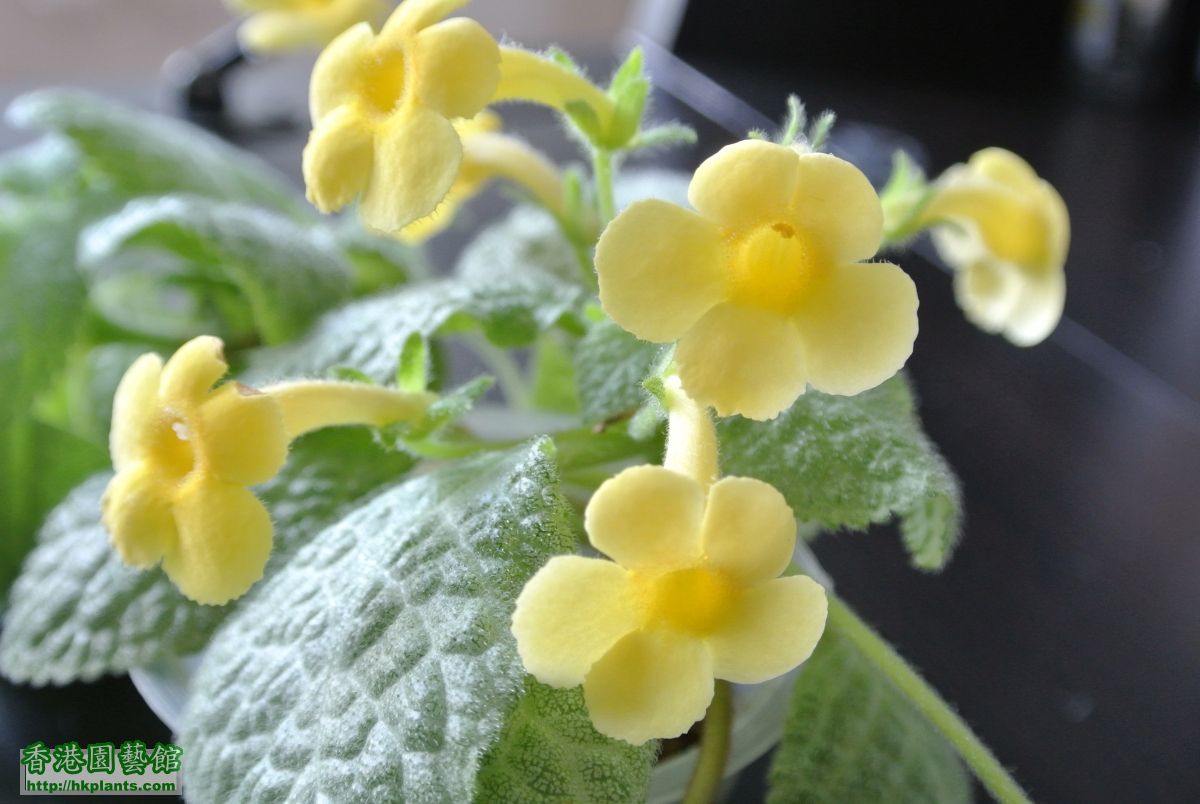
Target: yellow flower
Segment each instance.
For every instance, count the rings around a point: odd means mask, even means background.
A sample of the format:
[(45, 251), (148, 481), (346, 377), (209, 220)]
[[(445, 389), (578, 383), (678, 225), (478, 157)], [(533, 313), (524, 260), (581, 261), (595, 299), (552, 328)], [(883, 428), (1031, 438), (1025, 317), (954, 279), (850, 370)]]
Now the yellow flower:
[(699, 403), (713, 406), (719, 414), (769, 420), (785, 409), (810, 385), (823, 392), (852, 395), (881, 383), (901, 367), (911, 352), (917, 329), (915, 286), (904, 272), (890, 263), (864, 263), (877, 252), (882, 233), (882, 213), (876, 192), (858, 169), (835, 156), (749, 139), (726, 147), (700, 165), (689, 186), (689, 200), (697, 213), (660, 200), (639, 201), (626, 209), (605, 229), (596, 251), (601, 303), (615, 321), (638, 337), (657, 343), (680, 339), (675, 358), (684, 387)]
[(289, 441), (307, 431), (328, 426), (352, 424), (382, 425), (421, 417), (435, 397), (427, 393), (408, 393), (366, 384), (316, 381), (283, 383), (259, 390), (232, 381), (212, 388), (227, 371), (220, 339), (203, 335), (184, 344), (165, 365), (156, 354), (145, 354), (132, 364), (120, 382), (114, 400), (110, 450), (116, 472), (102, 499), (102, 519), (116, 552), (130, 565), (143, 570), (159, 564), (184, 595), (201, 603), (220, 604), (242, 595), (261, 577), (271, 549), (273, 529), (268, 512), (248, 487), (271, 479), (286, 462)]
[(1015, 345), (1030, 346), (1043, 340), (1054, 330), (1063, 312), (1066, 289), (1064, 265), (1071, 235), (1067, 208), (1058, 192), (1017, 155), (999, 148), (988, 148), (974, 154), (967, 163), (950, 167), (935, 183), (933, 196), (920, 217), (923, 225), (946, 223), (932, 230), (932, 239), (941, 257), (955, 269), (955, 294), (968, 319), (987, 332), (1001, 333)]
[(310, 110), (314, 127), (303, 155), (303, 170), (310, 201), (323, 212), (335, 211), (359, 197), (360, 214), (368, 226), (387, 233), (398, 233), (407, 225), (432, 213), (453, 185), (462, 159), (462, 145), (450, 119), (475, 116), (491, 99), (499, 81), (499, 51), (495, 40), (476, 22), (467, 18), (442, 19), (465, 4), (466, 0), (404, 0), (377, 35), (363, 22), (345, 31), (325, 49), (314, 67), (310, 87)]
[(247, 487), (271, 479), (285, 462), (289, 440), (279, 403), (271, 396), (233, 382), (212, 389), (228, 369), (219, 339), (203, 335), (183, 345), (165, 365), (157, 355), (145, 354), (126, 372), (115, 395), (110, 448), (116, 473), (103, 498), (103, 519), (115, 549), (128, 564), (147, 569), (161, 561), (164, 571), (186, 596), (203, 603), (221, 604), (245, 592), (261, 576), (271, 548), (272, 526), (267, 510)]
[(246, 50), (262, 54), (278, 53), (324, 46), (343, 31), (358, 22), (378, 23), (385, 17), (389, 4), (386, 0), (226, 0), (227, 5), (236, 11), (250, 14), (249, 18), (239, 26), (239, 39)]
[[(766, 483), (746, 478), (725, 478), (710, 486), (666, 467), (642, 466), (625, 470), (599, 487), (585, 513), (585, 526), (592, 545), (615, 561), (577, 556), (553, 557), (528, 583), (518, 599), (511, 627), (525, 668), (542, 682), (562, 688), (583, 684), (585, 701), (598, 731), (635, 744), (680, 735), (704, 715), (714, 693), (714, 677), (738, 683), (758, 683), (790, 671), (810, 655), (824, 629), (827, 605), (823, 588), (806, 576), (777, 577), (789, 564), (795, 542), (794, 515), (778, 491)], [(697, 463), (706, 465), (714, 456), (701, 457)]]
[(507, 179), (527, 192), (544, 207), (557, 216), (562, 214), (563, 189), (561, 176), (555, 166), (539, 152), (519, 139), (500, 133), (501, 119), (492, 112), (485, 110), (472, 118), (453, 122), (462, 143), (462, 160), (459, 172), (442, 202), (431, 215), (413, 222), (401, 230), (400, 237), (408, 242), (422, 242), (443, 231), (453, 220), (460, 206), (480, 191), (493, 179)]

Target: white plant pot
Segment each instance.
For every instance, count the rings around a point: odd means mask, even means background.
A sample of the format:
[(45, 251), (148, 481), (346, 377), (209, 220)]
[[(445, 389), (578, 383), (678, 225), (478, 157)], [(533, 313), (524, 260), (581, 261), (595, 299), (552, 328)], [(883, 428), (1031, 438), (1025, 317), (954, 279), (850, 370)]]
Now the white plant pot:
[[(752, 686), (735, 685), (733, 699), (734, 719), (724, 781), (726, 792), (740, 772), (771, 749), (782, 737), (791, 691), (802, 666), (780, 677)], [(130, 671), (130, 678), (149, 708), (175, 733), (179, 733), (193, 677), (203, 657), (203, 653), (185, 657), (170, 658)], [(516, 413), (505, 409), (483, 407), (470, 414), (468, 422), (477, 433), (488, 438), (510, 439), (568, 427), (575, 423), (572, 418), (553, 415)], [(698, 746), (693, 746), (656, 765), (652, 772), (647, 795), (647, 804), (673, 804), (680, 801), (698, 759)], [(799, 540), (793, 560), (804, 572), (831, 591), (832, 582), (805, 543)]]

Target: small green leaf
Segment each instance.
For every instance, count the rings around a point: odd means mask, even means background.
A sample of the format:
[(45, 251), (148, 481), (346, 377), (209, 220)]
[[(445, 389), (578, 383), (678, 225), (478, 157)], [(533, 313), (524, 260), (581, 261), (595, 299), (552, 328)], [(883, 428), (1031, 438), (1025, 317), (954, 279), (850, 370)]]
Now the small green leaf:
[(559, 333), (551, 331), (542, 335), (538, 341), (533, 358), (533, 404), (541, 410), (576, 414), (580, 408), (580, 401), (577, 395), (573, 360), (569, 350)]
[(600, 735), (592, 726), (580, 688), (561, 690), (548, 687), (527, 676), (523, 695), (509, 713), (497, 742), (484, 758), (476, 784), (475, 801), (488, 804), (548, 804), (565, 802), (619, 804), (645, 801), (649, 775), (658, 747), (653, 741), (637, 747)]
[(818, 802), (867, 804), (901, 802), (928, 802), (932, 804), (957, 804), (971, 802), (971, 779), (952, 748), (886, 677), (864, 658), (851, 642), (835, 631), (827, 630), (812, 657), (807, 661), (797, 679), (785, 727), (785, 733), (769, 772), (768, 803)]
[(252, 354), (249, 382), (256, 376), (266, 378), (301, 375), (323, 375), (336, 366), (354, 366), (381, 384), (392, 381), (406, 343), (415, 334), (428, 338), (440, 333), (468, 331), (478, 326), (495, 345), (509, 347), (530, 344), (541, 332), (560, 324), (578, 328), (576, 312), (583, 296), (582, 291), (551, 279), (531, 275), (482, 281), (451, 279), (413, 285), (358, 300), (325, 314), (302, 339)]
[(575, 366), (579, 396), (585, 421), (595, 422), (635, 410), (643, 405), (648, 398), (642, 382), (653, 373), (664, 351), (664, 347), (640, 340), (609, 319), (605, 318), (593, 324), (576, 349)]
[(352, 270), (340, 253), (308, 229), (283, 216), (258, 208), (189, 196), (168, 196), (136, 200), (114, 215), (88, 228), (80, 238), (80, 261), (96, 283), (122, 282), (132, 275), (143, 279), (142, 259), (113, 259), (152, 250), (165, 252), (186, 262), (186, 277), (198, 279), (201, 290), (231, 283), (247, 304), (260, 333), (267, 342), (285, 342), (303, 331), (318, 314), (350, 296)]
[(514, 208), (506, 217), (484, 229), (460, 253), (455, 272), (460, 278), (478, 281), (491, 281), (498, 277), (509, 278), (532, 276), (542, 279), (547, 277), (571, 284), (579, 284), (580, 274), (578, 258), (553, 217), (543, 209), (528, 205), (522, 205)]
[[(126, 671), (164, 657), (187, 654), (202, 648), (217, 625), (240, 601), (225, 607), (202, 606), (183, 597), (160, 570), (139, 571), (126, 566), (112, 549), (100, 520), (100, 498), (110, 476), (106, 473), (89, 479), (72, 492), (49, 516), (14, 588), (0, 639), (0, 672), (15, 681), (62, 684)], [(409, 455), (381, 451), (365, 428), (336, 428), (310, 433), (293, 444), (289, 460), (279, 475), (257, 490), (272, 515), (277, 535), (267, 572), (269, 578), (317, 531), (341, 517), (371, 492), (408, 471), (415, 463)]]
[(389, 489), (316, 537), (235, 612), (211, 643), (195, 679), (182, 737), (187, 763), (189, 799), (199, 802), (262, 800), (469, 801), (474, 794), (479, 761), (500, 736), (507, 714), (518, 700), (524, 674), (508, 624), (517, 593), (550, 555), (572, 549), (568, 506), (555, 490), (556, 473), (545, 442), (453, 463)]
[(680, 145), (687, 145), (696, 144), (698, 137), (695, 129), (688, 125), (673, 121), (648, 128), (641, 131), (625, 146), (628, 151), (659, 149), (663, 149)]
[(603, 143), (610, 151), (622, 150), (639, 131), (651, 84), (643, 72), (644, 57), (641, 48), (634, 48), (615, 73), (609, 87), (608, 93), (614, 102), (614, 111), (608, 130), (604, 136)]
[(431, 361), (428, 342), (421, 333), (413, 333), (405, 342), (401, 350), (396, 377), (396, 385), (399, 390), (412, 393), (419, 393), (429, 389), (430, 383)]
[(606, 135), (602, 127), (598, 116), (592, 106), (581, 100), (569, 100), (564, 105), (564, 111), (567, 117), (589, 143), (603, 143), (606, 139)]
[(810, 390), (772, 422), (756, 422), (740, 418), (725, 419), (719, 425), (722, 465), (726, 474), (752, 476), (770, 483), (781, 491), (799, 519), (818, 523), (825, 527), (862, 529), (898, 516), (912, 563), (922, 570), (939, 570), (948, 561), (958, 540), (961, 521), (960, 491), (954, 474), (923, 431), (910, 386), (902, 374), (854, 397), (828, 395)]
[(282, 176), (245, 151), (228, 144), (194, 126), (160, 116), (145, 113), (83, 91), (55, 89), (38, 91), (21, 96), (8, 107), (7, 119), (14, 127), (59, 133), (73, 140), (83, 154), (87, 165), (103, 174), (127, 196), (167, 193), (193, 193), (214, 198), (264, 205), (284, 212), (311, 217), (311, 213), (300, 204)]
[(415, 455), (437, 458), (458, 456), (454, 443), (431, 439), (438, 431), (454, 422), (469, 412), (494, 384), (494, 378), (485, 375), (472, 380), (449, 392), (440, 395), (427, 409), (424, 417), (416, 422), (398, 422), (381, 429), (378, 434), (379, 439), (390, 449), (406, 450)]

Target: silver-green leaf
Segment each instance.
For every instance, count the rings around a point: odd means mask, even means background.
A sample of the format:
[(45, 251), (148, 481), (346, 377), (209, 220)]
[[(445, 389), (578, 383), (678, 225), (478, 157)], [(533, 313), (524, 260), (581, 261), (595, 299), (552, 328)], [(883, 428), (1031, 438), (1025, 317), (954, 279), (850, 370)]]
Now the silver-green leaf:
[[(129, 670), (168, 656), (186, 655), (203, 647), (217, 626), (238, 602), (225, 607), (202, 606), (183, 597), (160, 569), (137, 571), (125, 565), (112, 549), (100, 520), (100, 498), (110, 476), (106, 473), (93, 477), (74, 490), (49, 516), (14, 588), (0, 640), (0, 672), (14, 681), (61, 684)], [(414, 464), (410, 456), (380, 449), (365, 428), (341, 428), (314, 432), (297, 441), (285, 469), (257, 491), (272, 514), (277, 535), (266, 574), (278, 572), (295, 550), (322, 528), (341, 517), (368, 494), (407, 471)]]
[(318, 535), (224, 624), (206, 653), (189, 702), (181, 740), (189, 760), (184, 772), (190, 800), (199, 802), (304, 800), (442, 802), (471, 800), (481, 757), (500, 735), (506, 715), (522, 691), (524, 674), (508, 624), (514, 601), (525, 581), (553, 554), (572, 548), (568, 506), (558, 493), (548, 440), (529, 446), (457, 462), (392, 488)]
[(475, 800), (481, 804), (559, 804), (563, 802), (620, 804), (644, 801), (650, 773), (658, 748), (656, 740), (637, 746), (606, 737), (594, 730), (585, 705), (581, 688), (561, 690), (552, 688), (527, 677), (524, 693), (509, 713), (498, 741), (484, 758), (477, 781)]
[(971, 801), (971, 780), (953, 749), (886, 677), (864, 658), (853, 644), (834, 630), (828, 630), (797, 680), (785, 727), (785, 735), (769, 771), (769, 804), (819, 803), (891, 804), (895, 802), (926, 802), (930, 804), (964, 804)]
[(914, 566), (924, 570), (939, 570), (949, 559), (958, 540), (961, 526), (961, 497), (956, 477), (923, 430), (910, 386), (902, 374), (852, 398), (809, 391), (777, 418), (767, 423), (732, 417), (719, 423), (722, 465), (726, 474), (757, 477), (779, 488), (798, 518), (827, 527), (860, 529), (899, 516), (903, 538)]

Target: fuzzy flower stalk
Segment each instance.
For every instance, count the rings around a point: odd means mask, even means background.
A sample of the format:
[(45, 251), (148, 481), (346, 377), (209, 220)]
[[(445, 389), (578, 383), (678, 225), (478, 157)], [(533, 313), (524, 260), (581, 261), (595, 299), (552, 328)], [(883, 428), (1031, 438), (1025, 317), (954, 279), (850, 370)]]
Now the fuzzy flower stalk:
[(680, 735), (703, 717), (713, 699), (715, 679), (746, 684), (758, 683), (788, 672), (809, 657), (824, 629), (827, 607), (824, 588), (806, 576), (779, 577), (791, 560), (796, 538), (795, 517), (780, 493), (770, 485), (750, 478), (718, 477), (717, 446), (711, 417), (676, 385), (672, 388), (667, 452), (663, 465), (628, 468), (600, 486), (585, 511), (585, 528), (591, 545), (612, 560), (571, 555), (552, 558), (528, 583), (518, 599), (511, 626), (525, 668), (540, 681), (556, 687), (582, 686), (588, 711), (598, 732), (636, 744)]
[(102, 519), (115, 550), (128, 565), (144, 570), (159, 564), (184, 595), (200, 603), (222, 604), (245, 593), (261, 576), (271, 549), (273, 529), (268, 511), (249, 488), (275, 477), (287, 459), (289, 442), (305, 432), (327, 426), (351, 424), (383, 425), (394, 421), (419, 419), (433, 400), (432, 395), (340, 382), (302, 381), (255, 389), (234, 381), (215, 386), (228, 370), (220, 339), (203, 335), (184, 344), (165, 364), (157, 354), (145, 354), (132, 364), (120, 382), (114, 401), (110, 446), (115, 473), (102, 498)]

